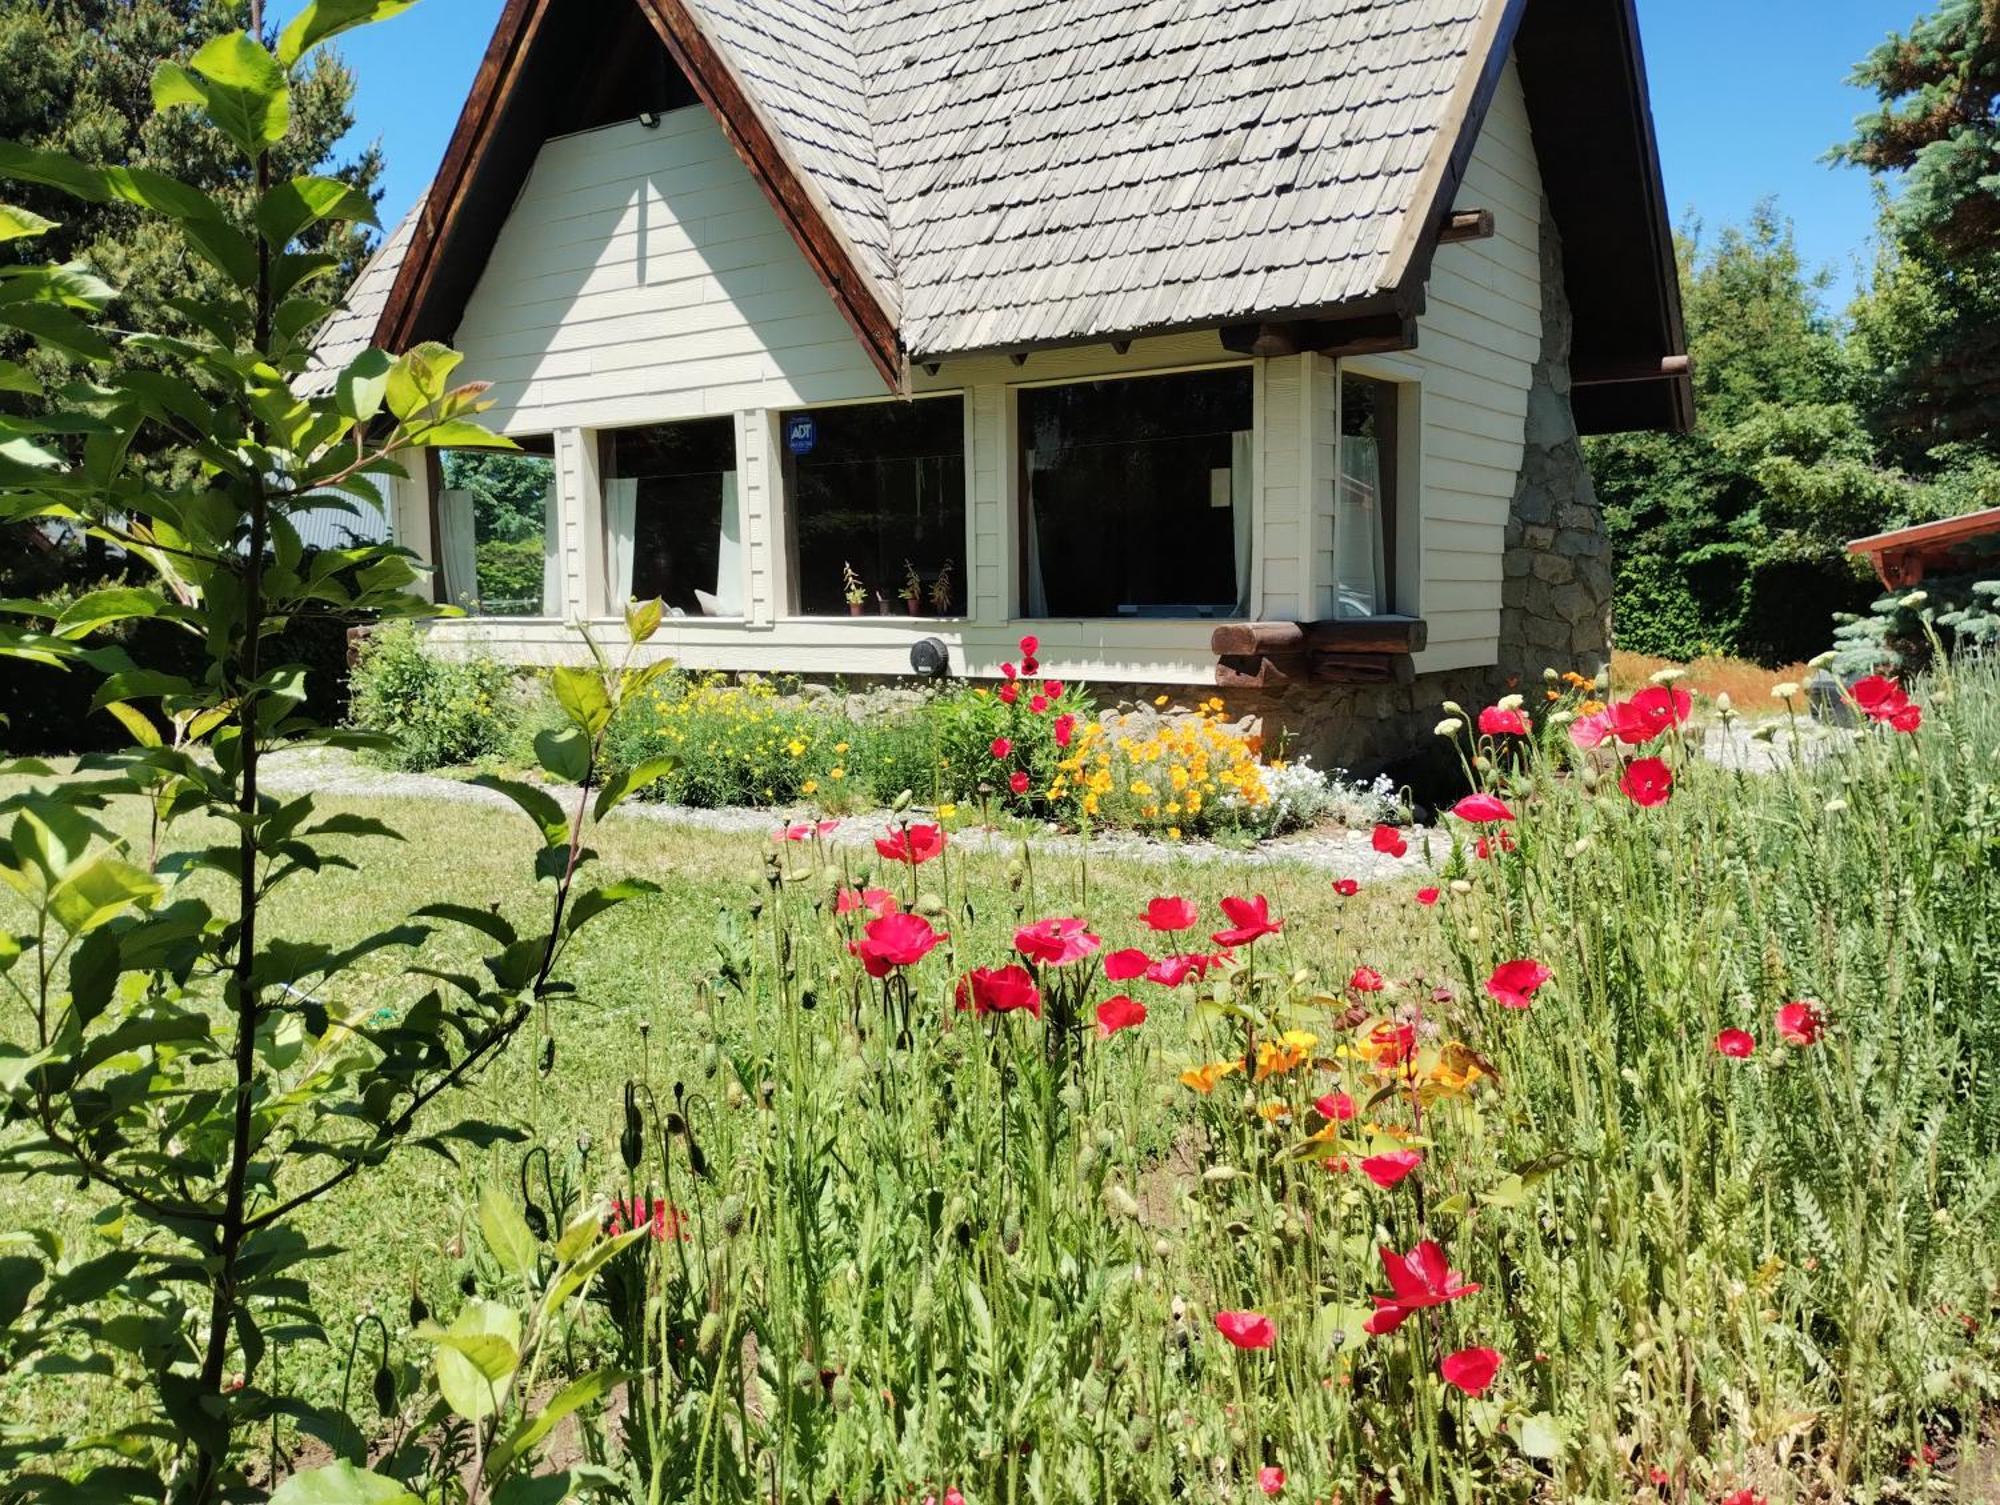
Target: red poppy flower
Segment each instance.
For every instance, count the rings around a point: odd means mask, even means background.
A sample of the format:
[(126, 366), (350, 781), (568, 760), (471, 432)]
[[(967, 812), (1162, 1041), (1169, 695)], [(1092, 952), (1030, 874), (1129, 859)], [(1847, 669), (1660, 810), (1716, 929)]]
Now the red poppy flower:
[(1039, 662), (1034, 656), (1024, 656), (1021, 665), (1021, 672), (1024, 677), (1032, 677), (1039, 673)]
[(1392, 1188), (1419, 1167), (1423, 1158), (1421, 1153), (1415, 1150), (1403, 1149), (1365, 1158), (1359, 1162), (1361, 1172), (1382, 1189)]
[(1268, 1496), (1275, 1496), (1281, 1492), (1287, 1479), (1283, 1469), (1275, 1466), (1265, 1466), (1259, 1469), (1258, 1479), (1260, 1491)]
[(1749, 1032), (1736, 1028), (1727, 1028), (1718, 1033), (1714, 1041), (1714, 1049), (1723, 1056), (1735, 1059), (1748, 1059), (1755, 1051), (1755, 1039)]
[(817, 822), (798, 822), (777, 829), (773, 834), (773, 841), (798, 842), (808, 840), (816, 835), (824, 837), (831, 834), (841, 824), (836, 818)]
[(993, 739), (990, 745), (990, 751), (993, 758), (997, 760), (1004, 760), (1011, 756), (1013, 745), (1010, 739), (1004, 736), (1000, 736)]
[(1478, 729), (1482, 735), (1511, 735), (1526, 736), (1529, 731), (1528, 724), (1519, 710), (1497, 706), (1483, 708), (1477, 719)]
[(1692, 698), (1688, 692), (1677, 687), (1662, 685), (1647, 687), (1629, 700), (1610, 706), (1614, 733), (1620, 741), (1629, 745), (1638, 745), (1686, 722), (1691, 714)]
[(1192, 928), (1197, 923), (1198, 911), (1195, 904), (1181, 896), (1153, 898), (1138, 919), (1155, 932), (1176, 932)]
[(1085, 921), (1079, 918), (1056, 918), (1052, 917), (1018, 928), (1015, 934), (1015, 949), (1029, 959), (1045, 965), (1067, 965), (1095, 953), (1101, 947), (1101, 938), (1087, 930)]
[(960, 980), (957, 991), (957, 1006), (962, 1011), (969, 1009), (980, 1015), (1026, 1010), (1039, 1019), (1041, 1015), (1040, 993), (1027, 969), (1017, 964), (1010, 964), (999, 969), (975, 968)]
[(1030, 787), (1030, 777), (1026, 771), (1016, 770), (1010, 775), (1009, 786), (1011, 793), (1017, 796), (1025, 795)]
[[(997, 693), (999, 699), (1002, 703), (1011, 706), (1017, 702), (1019, 694), (1019, 686), (1010, 678), (1002, 686)], [(1011, 671), (1012, 665), (1003, 666)]]
[(1867, 676), (1857, 681), (1850, 687), (1849, 694), (1857, 706), (1865, 713), (1873, 717), (1904, 702), (1907, 695), (1891, 680), (1879, 674)]
[(1031, 659), (1037, 656), (1040, 644), (1037, 636), (1030, 634), (1020, 638), (1018, 644), (1019, 650), (1024, 659)]
[(1670, 797), (1673, 786), (1673, 774), (1664, 761), (1655, 756), (1636, 760), (1627, 766), (1619, 782), (1619, 788), (1634, 804), (1642, 808), (1651, 808), (1662, 804)]
[(919, 961), (944, 938), (923, 916), (895, 912), (872, 920), (864, 927), (864, 936), (849, 947), (861, 959), (871, 976), (884, 976), (889, 968), (913, 965)]
[(1053, 737), (1058, 747), (1066, 750), (1073, 738), (1076, 721), (1074, 715), (1066, 713), (1057, 717), (1052, 724)]
[(1534, 993), (1553, 976), (1551, 970), (1539, 961), (1524, 958), (1507, 962), (1496, 967), (1485, 983), (1485, 991), (1504, 1007), (1521, 1010), (1530, 1008)]
[(1170, 988), (1179, 986), (1196, 968), (1196, 957), (1189, 955), (1177, 955), (1164, 958), (1152, 963), (1145, 972), (1145, 979), (1158, 985)]
[(652, 1241), (688, 1241), (690, 1237), (684, 1217), (677, 1209), (663, 1199), (634, 1198), (629, 1200), (614, 1198), (611, 1203), (611, 1213), (607, 1231), (614, 1236), (622, 1234), (628, 1229), (650, 1228)]
[(1514, 814), (1506, 804), (1495, 796), (1483, 793), (1475, 793), (1459, 800), (1449, 812), (1473, 825), (1515, 820)]
[(1471, 1397), (1479, 1397), (1491, 1386), (1502, 1365), (1502, 1354), (1490, 1348), (1469, 1348), (1446, 1355), (1440, 1362), (1440, 1374), (1446, 1382)]
[(1041, 715), (1047, 711), (1050, 703), (1048, 697), (1044, 694), (1037, 694), (1030, 699), (1029, 707), (1032, 714)]
[(1061, 699), (1065, 687), (1062, 681), (1055, 679), (1048, 679), (1043, 682), (1043, 692), (1051, 702)]
[(1143, 951), (1135, 948), (1127, 948), (1106, 955), (1103, 962), (1103, 970), (1108, 981), (1121, 982), (1144, 976), (1151, 964), (1150, 959)]
[(1385, 824), (1376, 824), (1371, 835), (1371, 845), (1376, 852), (1400, 858), (1408, 852), (1408, 841), (1397, 827)]
[(1748, 1488), (1744, 1488), (1728, 1496), (1722, 1501), (1720, 1505), (1768, 1505), (1767, 1499)]
[(1099, 1039), (1107, 1038), (1121, 1030), (1143, 1024), (1148, 1014), (1143, 1004), (1125, 995), (1117, 995), (1096, 1006), (1097, 1032)]
[(1352, 897), (1358, 893), (1360, 885), (1357, 880), (1350, 878), (1341, 878), (1333, 881), (1332, 886), (1335, 893), (1342, 897)]
[(1336, 1092), (1319, 1097), (1313, 1105), (1316, 1112), (1329, 1123), (1353, 1120), (1357, 1110), (1353, 1098), (1345, 1092)]
[(1481, 1290), (1479, 1285), (1466, 1283), (1460, 1273), (1449, 1268), (1439, 1245), (1426, 1239), (1402, 1256), (1386, 1245), (1380, 1248), (1380, 1257), (1394, 1294), (1390, 1297), (1373, 1296), (1377, 1309), (1363, 1324), (1367, 1331), (1378, 1335), (1392, 1332), (1417, 1311), (1439, 1306)]
[(1356, 967), (1348, 982), (1349, 992), (1368, 993), (1383, 991), (1385, 984), (1382, 974), (1372, 968), (1364, 965)]
[(1211, 938), (1217, 945), (1230, 948), (1250, 944), (1265, 936), (1277, 934), (1284, 927), (1284, 919), (1271, 919), (1267, 899), (1260, 894), (1254, 898), (1226, 897), (1220, 901), (1220, 907), (1233, 928), (1214, 933)]
[(944, 831), (936, 825), (917, 824), (892, 831), (889, 836), (875, 839), (877, 852), (885, 859), (903, 862), (913, 866), (920, 865), (939, 855), (947, 845)]
[(1013, 681), (1017, 675), (1016, 666), (1011, 662), (1003, 662), (1000, 667), (1002, 677), (1008, 681)]
[(1913, 733), (1922, 727), (1922, 709), (1914, 703), (1906, 703), (1898, 708), (1886, 718), (1886, 722), (1893, 730), (1903, 733)]
[(1502, 830), (1498, 833), (1497, 842), (1483, 836), (1475, 842), (1475, 855), (1480, 860), (1488, 860), (1494, 856), (1496, 852), (1511, 852), (1516, 850), (1516, 844), (1508, 831)]
[(1370, 1033), (1369, 1042), (1375, 1064), (1382, 1067), (1394, 1067), (1407, 1061), (1414, 1053), (1415, 1031), (1412, 1025), (1386, 1021), (1376, 1026)]
[(1775, 1022), (1779, 1036), (1789, 1044), (1805, 1047), (1817, 1044), (1824, 1026), (1824, 1019), (1816, 1002), (1805, 1000), (1787, 1003), (1777, 1010)]
[(836, 897), (835, 909), (837, 916), (864, 910), (880, 918), (900, 911), (900, 904), (895, 895), (887, 889), (875, 888), (856, 889), (843, 887)]
[(1216, 1328), (1227, 1341), (1239, 1349), (1253, 1350), (1270, 1349), (1275, 1338), (1274, 1324), (1268, 1316), (1252, 1311), (1221, 1311), (1214, 1318)]
[(1442, 893), (1438, 887), (1426, 887), (1418, 890), (1415, 896), (1417, 902), (1426, 907), (1433, 906), (1438, 903)]

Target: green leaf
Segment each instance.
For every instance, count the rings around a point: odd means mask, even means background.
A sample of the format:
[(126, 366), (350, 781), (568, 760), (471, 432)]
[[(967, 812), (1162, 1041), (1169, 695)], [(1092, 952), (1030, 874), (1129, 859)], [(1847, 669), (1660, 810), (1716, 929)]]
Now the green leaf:
[(424, 446), (438, 448), (484, 448), (510, 450), (519, 448), (514, 440), (470, 420), (452, 419), (423, 427), (415, 437)]
[(250, 156), (281, 140), (290, 124), (291, 106), (285, 68), (261, 43), (247, 32), (241, 31), (214, 37), (195, 52), (188, 66), (206, 82), (206, 87), (188, 81), (204, 95), (205, 110), (210, 120)]
[(310, 49), (336, 35), (359, 26), (392, 18), (408, 8), (416, 0), (310, 0), (281, 33), (278, 46), (278, 59), (289, 68)]
[(580, 784), (590, 770), (591, 754), (589, 740), (573, 726), (559, 729), (544, 729), (534, 737), (534, 748), (541, 767), (560, 781), (570, 784)]
[(157, 65), (151, 83), (151, 93), (155, 111), (161, 112), (184, 107), (202, 108), (206, 105), (207, 95), (203, 85), (180, 65), (171, 61), (163, 61)]
[(0, 243), (20, 238), (39, 236), (56, 227), (57, 223), (31, 211), (8, 205), (0, 205)]
[(13, 392), (28, 395), (39, 395), (42, 390), (40, 382), (28, 371), (16, 362), (9, 360), (0, 360), (0, 391)]
[(478, 1220), (483, 1240), (502, 1268), (526, 1280), (533, 1277), (537, 1263), (536, 1243), (520, 1209), (507, 1194), (489, 1181), (481, 1187), (478, 1208)]
[(514, 927), (498, 914), (468, 906), (450, 903), (438, 903), (421, 907), (415, 913), (417, 917), (434, 917), (466, 925), (481, 932), (502, 945), (512, 945), (519, 937)]
[(158, 729), (142, 711), (122, 701), (112, 701), (102, 708), (120, 722), (138, 745), (146, 747), (160, 747), (163, 739)]
[(1521, 1452), (1529, 1458), (1548, 1460), (1558, 1459), (1564, 1454), (1565, 1440), (1559, 1424), (1553, 1416), (1546, 1412), (1539, 1412), (1525, 1418), (1520, 1424), (1517, 1442)]
[(420, 1499), (399, 1482), (343, 1461), (293, 1473), (270, 1495), (270, 1505), (421, 1505)]
[(87, 360), (104, 361), (111, 357), (111, 346), (99, 333), (64, 309), (43, 303), (0, 304), (0, 322), (21, 329), (41, 343)]
[(443, 398), (450, 375), (462, 358), (458, 353), (435, 341), (420, 343), (396, 358), (388, 375), (386, 401), (391, 413), (400, 420), (410, 420)]
[(625, 607), (625, 619), (629, 638), (634, 643), (644, 643), (654, 636), (663, 618), (663, 602), (656, 597), (646, 601), (631, 601)]
[(273, 248), (283, 248), (305, 229), (324, 219), (334, 218), (353, 223), (375, 225), (377, 221), (373, 203), (366, 194), (341, 180), (310, 174), (276, 186), (264, 195), (256, 210), (256, 223)]
[(393, 362), (385, 352), (371, 348), (358, 355), (337, 377), (334, 392), (336, 409), (344, 416), (358, 423), (370, 420), (381, 410)]
[(487, 1461), (486, 1476), (489, 1481), (500, 1479), (517, 1460), (526, 1457), (562, 1420), (581, 1408), (602, 1400), (633, 1375), (622, 1371), (606, 1369), (585, 1374), (556, 1393), (536, 1416), (525, 1419), (495, 1449)]
[(595, 803), (594, 818), (600, 820), (632, 794), (671, 774), (677, 765), (676, 759), (670, 756), (660, 756), (642, 760), (630, 768), (622, 769), (607, 779)]
[(518, 1313), (500, 1303), (473, 1299), (463, 1308), (448, 1330), (441, 1331), (433, 1326), (418, 1329), (417, 1336), (434, 1344), (434, 1361), (441, 1391), (448, 1405), (459, 1417), (476, 1422), (493, 1413), (505, 1398), (512, 1377), (520, 1362), (519, 1348), (521, 1321)]
[(49, 911), (71, 935), (81, 935), (123, 914), (131, 906), (157, 898), (163, 891), (158, 883), (138, 868), (106, 853), (63, 880), (50, 892)]
[(564, 664), (552, 670), (551, 683), (556, 701), (574, 724), (593, 740), (609, 720), (612, 709), (602, 678), (593, 670)]
[(568, 821), (556, 800), (545, 791), (535, 786), (490, 775), (480, 775), (469, 782), (474, 785), (494, 790), (504, 795), (525, 811), (539, 825), (547, 845), (567, 844), (569, 836)]
[(569, 912), (565, 926), (566, 933), (573, 933), (591, 919), (628, 900), (660, 892), (659, 884), (643, 879), (625, 879), (591, 889), (576, 899)]
[(164, 602), (157, 591), (133, 587), (116, 587), (88, 593), (67, 605), (56, 620), (57, 635), (73, 639), (84, 637), (99, 627), (126, 620), (159, 616)]

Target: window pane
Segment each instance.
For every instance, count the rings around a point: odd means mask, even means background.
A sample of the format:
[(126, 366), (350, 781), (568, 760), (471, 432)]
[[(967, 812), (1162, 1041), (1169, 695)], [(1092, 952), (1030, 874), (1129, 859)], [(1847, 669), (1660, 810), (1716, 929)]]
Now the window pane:
[(1247, 369), (1228, 370), (1023, 389), (1019, 395), (1025, 513), (1026, 611), (1029, 616), (1227, 615), (1247, 599), (1251, 494), (1252, 376)]
[[(560, 604), (548, 601), (554, 576), (547, 540), (554, 513), (552, 460), (547, 454), (476, 451), (445, 451), (440, 458), (443, 486), (438, 499), (439, 559), (446, 601), (481, 615), (531, 617), (560, 614)], [(524, 451), (549, 445), (547, 439), (520, 439)]]
[(661, 599), (669, 610), (683, 615), (736, 617), (742, 614), (742, 563), (740, 514), (737, 502), (734, 420), (716, 418), (609, 431), (604, 437), (605, 500), (614, 601)]
[[(790, 503), (797, 605), (803, 615), (830, 615), (847, 613), (842, 567), (851, 564), (865, 592), (865, 611), (877, 611), (879, 598), (899, 613), (906, 609), (897, 598), (911, 569), (920, 583), (919, 615), (956, 615), (962, 610), (965, 527), (963, 404), (952, 396), (796, 411), (781, 415), (780, 438)], [(938, 581), (950, 568), (941, 593)]]
[(1392, 611), (1394, 536), (1397, 497), (1396, 462), (1396, 419), (1399, 395), (1395, 384), (1343, 372), (1341, 383), (1341, 439), (1334, 526), (1336, 616), (1365, 617)]

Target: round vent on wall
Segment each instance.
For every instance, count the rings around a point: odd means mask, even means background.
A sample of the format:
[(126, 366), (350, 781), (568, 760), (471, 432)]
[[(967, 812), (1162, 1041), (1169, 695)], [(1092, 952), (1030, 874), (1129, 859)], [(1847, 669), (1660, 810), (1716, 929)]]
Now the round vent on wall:
[(910, 661), (913, 673), (929, 679), (942, 679), (949, 671), (949, 652), (945, 643), (937, 637), (927, 637), (915, 643), (910, 649)]

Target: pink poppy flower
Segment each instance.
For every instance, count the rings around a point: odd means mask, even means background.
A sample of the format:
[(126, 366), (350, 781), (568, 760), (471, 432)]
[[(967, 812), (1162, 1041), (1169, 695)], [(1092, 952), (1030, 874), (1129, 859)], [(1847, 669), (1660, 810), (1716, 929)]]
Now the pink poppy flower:
[(1811, 1000), (1789, 1002), (1776, 1010), (1775, 1025), (1781, 1039), (1795, 1046), (1808, 1047), (1817, 1043), (1821, 1037), (1825, 1021), (1817, 1003)]
[(1768, 1505), (1766, 1498), (1748, 1488), (1744, 1488), (1724, 1498), (1720, 1505)]
[(945, 938), (921, 915), (894, 913), (873, 919), (865, 926), (862, 938), (850, 944), (850, 949), (861, 958), (871, 976), (885, 976), (890, 968), (914, 965)]
[(1482, 824), (1515, 820), (1514, 814), (1506, 804), (1495, 796), (1483, 793), (1475, 793), (1458, 800), (1449, 813), (1472, 824)]
[(1029, 701), (1029, 708), (1032, 714), (1039, 715), (1043, 714), (1048, 710), (1050, 702), (1046, 694), (1037, 694)]
[(1492, 1348), (1469, 1348), (1446, 1355), (1440, 1362), (1440, 1374), (1446, 1382), (1471, 1397), (1481, 1396), (1492, 1384), (1502, 1366), (1502, 1355)]
[(1010, 739), (1004, 736), (999, 736), (994, 738), (990, 745), (990, 751), (993, 758), (997, 760), (1004, 760), (1011, 756), (1013, 745)]
[(1269, 1349), (1274, 1344), (1275, 1330), (1272, 1320), (1266, 1315), (1252, 1311), (1221, 1311), (1214, 1318), (1215, 1327), (1227, 1341), (1239, 1349), (1252, 1350)]
[(1372, 967), (1358, 965), (1351, 975), (1347, 985), (1350, 992), (1369, 993), (1384, 991), (1385, 982), (1381, 974)]
[(900, 911), (900, 902), (890, 890), (879, 888), (856, 889), (843, 887), (836, 897), (835, 911), (838, 916), (864, 910), (874, 916), (883, 917)]
[(1673, 785), (1673, 774), (1664, 761), (1655, 756), (1636, 760), (1627, 766), (1619, 782), (1619, 789), (1639, 808), (1653, 808), (1663, 803), (1671, 796)]
[(1087, 957), (1100, 949), (1102, 938), (1089, 932), (1085, 921), (1079, 918), (1047, 918), (1017, 929), (1015, 936), (1015, 949), (1029, 959), (1044, 965), (1064, 966)]
[(1270, 917), (1268, 901), (1263, 895), (1249, 899), (1231, 896), (1220, 900), (1220, 907), (1233, 928), (1214, 933), (1211, 938), (1215, 944), (1227, 948), (1250, 944), (1265, 936), (1278, 934), (1286, 921)]
[(1267, 1496), (1275, 1496), (1281, 1492), (1286, 1481), (1286, 1475), (1282, 1468), (1274, 1466), (1264, 1466), (1259, 1469), (1258, 1480), (1260, 1491)]
[(1029, 1012), (1039, 1019), (1041, 1015), (1041, 995), (1027, 969), (1017, 964), (1010, 964), (999, 969), (975, 968), (960, 980), (957, 989), (957, 1006), (960, 1011), (970, 1010), (980, 1015), (1021, 1011)]
[(1495, 706), (1483, 708), (1477, 719), (1478, 730), (1483, 735), (1508, 735), (1527, 736), (1530, 727), (1519, 710)]
[(1144, 1004), (1124, 995), (1117, 995), (1096, 1006), (1097, 1034), (1100, 1039), (1105, 1039), (1122, 1030), (1142, 1024), (1148, 1015)]
[(1314, 1110), (1329, 1123), (1347, 1121), (1355, 1117), (1357, 1109), (1353, 1098), (1345, 1092), (1336, 1092), (1321, 1096), (1314, 1103)]
[(1076, 722), (1074, 715), (1066, 713), (1057, 717), (1052, 724), (1052, 733), (1058, 748), (1067, 749), (1073, 738)]
[(1032, 656), (1025, 656), (1021, 664), (1021, 671), (1023, 675), (1030, 678), (1038, 674), (1040, 666), (1038, 660)]
[(1397, 827), (1385, 824), (1376, 824), (1371, 835), (1371, 845), (1376, 852), (1400, 858), (1408, 852), (1408, 842)]
[(1360, 886), (1357, 880), (1350, 878), (1341, 878), (1333, 881), (1332, 886), (1335, 893), (1343, 898), (1356, 896)]
[(1553, 976), (1551, 970), (1539, 961), (1524, 958), (1507, 962), (1496, 967), (1485, 983), (1485, 992), (1504, 1007), (1520, 1010), (1530, 1009), (1534, 993)]
[(1449, 1268), (1440, 1246), (1426, 1239), (1402, 1255), (1385, 1245), (1378, 1251), (1393, 1293), (1391, 1297), (1373, 1296), (1377, 1309), (1363, 1326), (1376, 1336), (1392, 1332), (1417, 1311), (1440, 1306), (1481, 1290), (1479, 1285), (1466, 1283), (1460, 1273)]
[(1580, 716), (1571, 722), (1568, 731), (1569, 739), (1577, 749), (1585, 751), (1594, 750), (1614, 735), (1615, 728), (1611, 713), (1607, 709)]
[(886, 859), (906, 863), (913, 866), (920, 865), (939, 855), (946, 847), (946, 835), (939, 826), (918, 824), (894, 830), (886, 837), (875, 839), (877, 852)]
[(1718, 1033), (1714, 1041), (1714, 1048), (1721, 1055), (1734, 1059), (1747, 1059), (1753, 1055), (1755, 1048), (1755, 1039), (1749, 1032), (1736, 1028), (1726, 1028)]
[(1048, 679), (1043, 682), (1043, 692), (1051, 702), (1061, 699), (1065, 687), (1062, 681), (1055, 679)]
[(1155, 932), (1176, 932), (1192, 928), (1197, 923), (1198, 913), (1196, 905), (1184, 898), (1172, 896), (1153, 898), (1139, 919)]
[(1379, 1187), (1388, 1190), (1419, 1168), (1423, 1158), (1419, 1151), (1404, 1149), (1365, 1158), (1359, 1162), (1359, 1169)]
[(1675, 686), (1658, 685), (1642, 690), (1628, 700), (1610, 706), (1613, 730), (1620, 741), (1629, 745), (1638, 745), (1686, 722), (1691, 714), (1692, 700), (1690, 693)]
[(607, 1231), (615, 1237), (631, 1229), (649, 1228), (652, 1241), (659, 1242), (675, 1241), (686, 1242), (690, 1239), (685, 1217), (678, 1209), (662, 1199), (635, 1198), (631, 1199), (613, 1198)]
[(1151, 963), (1150, 958), (1140, 949), (1128, 948), (1105, 955), (1103, 962), (1103, 968), (1107, 980), (1114, 982), (1128, 981), (1145, 975)]
[(1415, 896), (1416, 902), (1426, 907), (1431, 907), (1438, 903), (1441, 896), (1441, 890), (1436, 887), (1426, 887), (1418, 890)]
[(1025, 795), (1028, 791), (1031, 783), (1029, 774), (1022, 770), (1016, 770), (1010, 775), (1009, 786), (1011, 793), (1017, 796)]
[(1154, 962), (1148, 967), (1144, 975), (1146, 980), (1167, 988), (1178, 987), (1196, 968), (1197, 957), (1190, 955), (1178, 955), (1167, 957)]
[(1037, 636), (1030, 634), (1020, 638), (1017, 646), (1024, 659), (1032, 659), (1037, 656), (1040, 644)]

